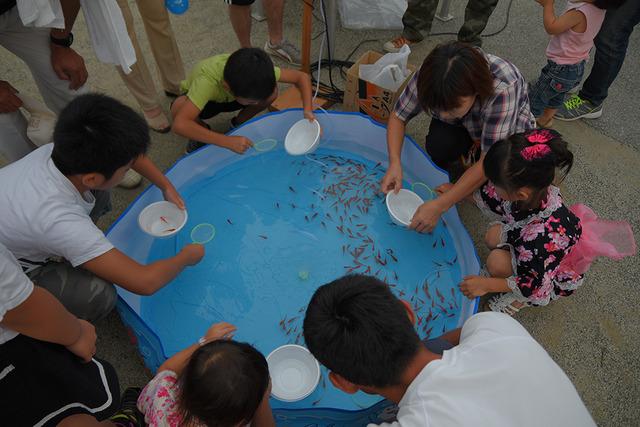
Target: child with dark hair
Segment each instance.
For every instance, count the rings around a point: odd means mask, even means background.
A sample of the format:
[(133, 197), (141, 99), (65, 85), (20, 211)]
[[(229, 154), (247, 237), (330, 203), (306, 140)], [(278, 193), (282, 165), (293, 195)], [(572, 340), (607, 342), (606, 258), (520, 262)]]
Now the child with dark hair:
[(487, 153), (483, 163), (485, 175), (490, 180), (473, 195), (479, 207), (497, 220), (486, 233), (485, 242), (491, 250), (485, 266), (490, 277), (466, 276), (460, 286), (463, 293), (471, 299), (492, 292), (504, 292), (488, 301), (490, 309), (512, 315), (524, 307), (546, 305), (552, 300), (571, 295), (583, 282), (583, 276), (598, 255), (617, 259), (635, 254), (636, 246), (629, 224), (601, 220), (585, 205), (566, 206), (557, 187), (553, 185), (557, 168), (566, 176), (573, 164), (573, 155), (559, 133), (546, 129), (514, 135), (493, 145)]
[(223, 112), (239, 112), (231, 121), (231, 128), (237, 127), (268, 107), (274, 102), (278, 95), (277, 82), (294, 84), (300, 91), (304, 108), (304, 117), (314, 121), (310, 76), (300, 71), (275, 67), (269, 56), (263, 50), (256, 48), (242, 48), (231, 54), (221, 54), (203, 60), (196, 64), (187, 79), (182, 82), (181, 88), (184, 94), (176, 99), (171, 109), (174, 120), (172, 130), (177, 134), (190, 139), (186, 152), (194, 151), (206, 143), (221, 146), (242, 155), (253, 143), (245, 136), (228, 136), (212, 131), (202, 120), (209, 119)]
[(69, 311), (82, 319), (94, 321), (106, 316), (116, 304), (117, 296), (114, 283), (136, 294), (150, 295), (168, 283), (187, 266), (199, 262), (205, 252), (201, 245), (187, 245), (175, 256), (143, 265), (116, 249), (95, 224), (98, 218), (110, 209), (109, 190), (118, 184), (128, 170), (132, 168), (148, 179), (160, 189), (165, 199), (184, 209), (184, 202), (173, 185), (145, 154), (149, 143), (149, 131), (145, 120), (130, 108), (110, 97), (96, 94), (78, 96), (62, 110), (54, 130), (54, 142), (43, 146), (16, 162), (0, 170), (0, 240), (17, 258), (30, 279), (56, 296)]
[[(397, 299), (387, 285), (373, 276), (349, 275), (317, 288), (308, 305), (303, 325), (304, 339), (311, 353), (330, 370), (329, 378), (333, 385), (344, 392), (352, 394), (360, 390), (366, 393), (380, 395), (399, 405), (396, 422), (380, 424), (385, 427), (445, 426), (532, 427), (596, 426), (571, 382), (545, 351), (517, 321), (501, 313), (482, 313), (472, 316), (462, 327), (444, 335), (440, 340), (448, 342), (449, 346), (440, 355), (421, 342), (414, 328), (416, 317), (410, 303)], [(545, 410), (537, 412), (535, 417), (524, 416), (531, 410), (531, 401), (522, 396), (535, 396), (536, 404)], [(526, 369), (521, 368), (524, 359), (527, 363)]]
[(554, 0), (536, 0), (543, 8), (543, 18), (544, 28), (551, 37), (546, 52), (548, 60), (537, 81), (531, 85), (530, 96), (531, 109), (540, 127), (548, 127), (552, 125), (554, 116), (563, 103), (567, 93), (580, 84), (589, 55), (590, 51), (594, 44), (594, 40), (603, 23), (606, 10), (618, 8), (625, 0), (587, 0), (577, 1), (569, 0), (562, 15), (557, 18), (554, 11)]
[(150, 427), (178, 427), (185, 426), (230, 427), (243, 426), (249, 424), (253, 427), (275, 426), (269, 403), (270, 387), (270, 379), (267, 363), (263, 355), (249, 344), (231, 341), (236, 328), (229, 323), (221, 322), (211, 326), (204, 336), (195, 344), (167, 359), (159, 368), (155, 376), (143, 390), (138, 400), (138, 408), (145, 416), (145, 420)]
[(381, 183), (381, 192), (398, 191), (402, 186), (402, 169), (401, 156), (407, 122), (423, 111), (431, 115), (431, 122), (425, 142), (426, 151), (437, 166), (446, 169), (461, 162), (468, 168), (451, 189), (445, 192), (443, 188), (438, 189), (439, 197), (420, 205), (409, 226), (419, 232), (432, 231), (443, 213), (482, 185), (485, 180), (480, 160), (492, 144), (513, 134), (535, 128), (535, 120), (530, 111), (526, 83), (520, 71), (510, 62), (463, 43), (452, 42), (439, 45), (427, 56), (421, 67), (410, 80), (398, 100), (388, 122), (387, 135), (389, 158), (389, 167)]

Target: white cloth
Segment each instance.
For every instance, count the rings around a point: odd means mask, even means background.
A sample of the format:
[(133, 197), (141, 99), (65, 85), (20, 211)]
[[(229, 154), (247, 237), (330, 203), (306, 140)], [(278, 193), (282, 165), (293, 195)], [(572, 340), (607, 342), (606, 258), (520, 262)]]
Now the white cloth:
[(564, 372), (518, 322), (504, 314), (487, 312), (474, 315), (463, 326), (459, 345), (443, 353), (442, 359), (429, 363), (413, 381), (400, 402), (397, 422), (380, 424), (386, 427), (454, 427), (458, 426), (517, 427), (587, 427), (596, 425), (573, 385)]
[(56, 167), (51, 159), (53, 144), (47, 144), (19, 160), (0, 169), (0, 235), (0, 243), (4, 244), (18, 259), (26, 271), (31, 271), (52, 257), (63, 257), (75, 267), (99, 256), (112, 249), (113, 245), (107, 240), (103, 233), (90, 219), (89, 214), (94, 207), (95, 197), (89, 192), (81, 195), (74, 186)]
[[(115, 0), (80, 0), (81, 7), (97, 58), (102, 62), (121, 66), (125, 73), (129, 73), (132, 65), (136, 62), (135, 51), (128, 34), (122, 13)], [(65, 28), (64, 16), (59, 0), (17, 0), (17, 6), (23, 25), (27, 26), (57, 28)]]
[(131, 72), (131, 67), (136, 61), (136, 54), (130, 38), (128, 34), (122, 12), (115, 0), (80, 0), (81, 7), (97, 58), (102, 62), (121, 66), (126, 75)]
[[(15, 258), (4, 246), (0, 244), (0, 323), (8, 311), (14, 309), (25, 301), (30, 296), (33, 291), (33, 284), (23, 272), (18, 262)], [(16, 337), (18, 333), (10, 329), (0, 326), (0, 345)]]
[(43, 27), (65, 29), (65, 21), (61, 5), (59, 0), (17, 0), (16, 4), (19, 12), (20, 17), (24, 26)]

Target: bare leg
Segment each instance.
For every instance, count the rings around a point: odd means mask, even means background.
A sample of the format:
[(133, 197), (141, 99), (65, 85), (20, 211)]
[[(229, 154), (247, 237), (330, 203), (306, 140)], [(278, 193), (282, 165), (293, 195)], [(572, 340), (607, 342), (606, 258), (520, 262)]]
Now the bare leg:
[[(487, 259), (487, 270), (492, 277), (501, 278), (508, 278), (514, 274), (511, 262), (511, 255), (509, 251), (498, 249), (493, 249), (490, 253)], [(524, 304), (518, 301), (512, 301), (511, 306), (517, 309), (523, 308)]]
[(491, 226), (486, 233), (485, 238), (485, 243), (489, 249), (496, 249), (501, 242), (501, 237), (502, 227), (500, 224), (496, 224)]
[(538, 118), (537, 117), (537, 122), (539, 126), (546, 127), (551, 126), (553, 122), (553, 118), (556, 113), (557, 113), (558, 109), (554, 108), (545, 108), (542, 115)]
[(277, 45), (281, 44), (283, 37), (283, 16), (284, 0), (263, 0), (267, 23), (269, 36), (269, 40), (272, 45)]
[(251, 11), (250, 6), (229, 5), (229, 15), (232, 26), (242, 48), (246, 48), (251, 47)]
[(510, 252), (502, 249), (493, 249), (490, 253), (487, 259), (487, 269), (489, 273), (492, 277), (499, 278), (507, 278), (513, 275), (513, 271), (511, 263), (511, 256)]

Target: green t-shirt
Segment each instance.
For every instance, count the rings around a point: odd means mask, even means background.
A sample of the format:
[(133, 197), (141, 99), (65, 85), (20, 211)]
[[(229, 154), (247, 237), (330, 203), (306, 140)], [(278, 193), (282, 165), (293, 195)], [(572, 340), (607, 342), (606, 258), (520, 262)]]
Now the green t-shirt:
[[(228, 59), (231, 54), (219, 54), (203, 60), (197, 63), (193, 68), (187, 79), (181, 82), (181, 90), (201, 111), (208, 101), (212, 101), (218, 103), (225, 103), (235, 101), (235, 96), (224, 88), (224, 68)], [(277, 82), (280, 80), (280, 67), (274, 67), (275, 78)]]

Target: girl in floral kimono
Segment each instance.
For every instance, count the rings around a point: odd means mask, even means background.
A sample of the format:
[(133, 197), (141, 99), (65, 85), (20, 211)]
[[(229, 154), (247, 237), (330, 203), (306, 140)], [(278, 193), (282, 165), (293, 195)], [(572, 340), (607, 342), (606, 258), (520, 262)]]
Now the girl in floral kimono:
[(470, 299), (491, 292), (501, 293), (489, 300), (489, 309), (513, 315), (523, 307), (547, 305), (551, 300), (570, 295), (582, 284), (584, 274), (598, 255), (617, 259), (634, 254), (636, 249), (631, 229), (628, 223), (601, 220), (585, 205), (565, 206), (558, 187), (553, 185), (556, 169), (560, 169), (563, 179), (572, 167), (573, 155), (559, 133), (545, 128), (518, 134), (494, 144), (488, 151), (483, 162), (484, 172), (489, 181), (474, 194), (474, 199), (481, 210), (496, 219), (486, 234), (485, 241), (491, 251), (485, 264), (489, 277), (467, 276), (460, 285), (461, 291)]

